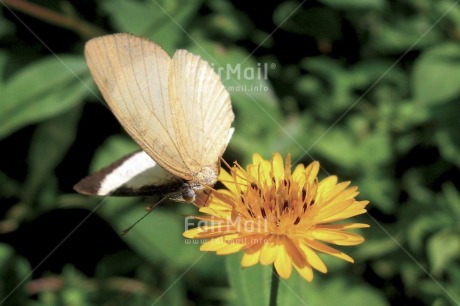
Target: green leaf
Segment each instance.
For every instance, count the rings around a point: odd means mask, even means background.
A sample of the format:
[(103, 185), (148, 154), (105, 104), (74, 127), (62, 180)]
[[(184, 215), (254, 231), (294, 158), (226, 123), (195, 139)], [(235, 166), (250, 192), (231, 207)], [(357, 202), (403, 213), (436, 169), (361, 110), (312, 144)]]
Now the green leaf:
[(106, 1), (101, 4), (101, 8), (108, 14), (114, 25), (119, 32), (127, 32), (149, 38), (157, 43), (171, 55), (179, 46), (182, 40), (187, 37), (188, 31), (188, 23), (193, 20), (194, 15), (203, 0), (173, 1), (169, 0), (157, 1), (130, 1), (126, 0), (112, 1)]
[(460, 104), (457, 100), (453, 100), (450, 102), (430, 107), (431, 117), (436, 124), (437, 128), (434, 132), (434, 139), (437, 143), (438, 149), (444, 159), (460, 167), (460, 133), (458, 133), (458, 114), (460, 110)]
[(321, 0), (319, 1), (323, 3), (337, 9), (351, 9), (349, 10), (356, 9), (382, 9), (386, 7), (387, 5), (387, 1), (385, 0), (349, 0), (345, 1), (337, 0)]
[[(398, 244), (392, 239), (388, 237), (381, 238), (377, 238), (373, 237), (373, 238), (366, 239), (365, 243), (361, 244), (358, 248), (354, 253), (354, 258), (362, 260), (377, 259), (380, 257), (388, 255), (399, 250)], [(399, 237), (391, 237), (396, 239)]]
[(287, 31), (312, 36), (321, 39), (326, 39), (335, 40), (340, 38), (341, 33), (341, 23), (340, 16), (334, 11), (327, 8), (310, 8), (306, 9), (302, 7), (298, 1), (286, 1), (280, 3), (273, 15), (274, 23), (279, 27)]
[[(14, 30), (14, 23), (8, 20), (4, 17), (3, 11), (1, 11), (0, 14), (0, 37), (4, 36), (13, 32)], [(1, 72), (1, 68), (0, 70)]]
[(229, 278), (230, 284), (235, 293), (235, 298), (234, 305), (249, 306), (268, 305), (270, 290), (270, 286), (272, 270), (270, 266), (264, 266), (258, 265), (243, 269), (242, 270), (241, 263), (242, 254), (233, 254), (226, 257), (226, 270)]
[(440, 201), (441, 202), (446, 205), (449, 210), (449, 214), (452, 218), (454, 220), (460, 220), (460, 193), (459, 191), (452, 182), (446, 182), (442, 187), (442, 197)]
[(89, 296), (87, 291), (82, 284), (87, 280), (84, 274), (71, 265), (66, 265), (63, 269), (62, 274), (64, 282), (64, 285), (60, 292), (59, 296), (60, 302), (64, 305), (89, 305)]
[(4, 172), (0, 171), (0, 195), (5, 198), (13, 197), (18, 195), (20, 193), (21, 189), (19, 182), (14, 180), (6, 175)]
[(170, 271), (167, 276), (164, 286), (164, 293), (156, 300), (159, 302), (161, 301), (164, 305), (179, 306), (186, 304), (186, 289), (183, 279), (182, 281), (183, 271)]
[(37, 128), (34, 134), (29, 151), (28, 162), (29, 167), (28, 176), (25, 183), (23, 191), (23, 203), (30, 204), (36, 197), (37, 193), (44, 182), (50, 176), (54, 175), (54, 170), (61, 161), (69, 148), (74, 142), (79, 118), (80, 120), (81, 107), (75, 107), (68, 112), (41, 123)]
[[(380, 59), (372, 59), (370, 60), (362, 60), (346, 70), (346, 77), (350, 83), (351, 89), (350, 94), (354, 94), (353, 90), (357, 90), (362, 94), (367, 93), (363, 96), (356, 96), (355, 99), (374, 100), (381, 101), (380, 103), (390, 104), (390, 106), (399, 105), (395, 103), (389, 103), (383, 100), (385, 96), (398, 95), (397, 98), (400, 99), (400, 95), (408, 95), (408, 85), (409, 79), (406, 72), (399, 66), (394, 66), (394, 62)], [(378, 94), (381, 90), (386, 95), (383, 97)], [(389, 98), (389, 100), (393, 100), (395, 98)]]
[[(430, 117), (430, 112), (429, 107), (425, 107), (415, 102), (415, 101), (410, 100), (408, 101), (398, 101), (398, 106), (396, 109), (397, 114), (393, 119), (394, 124), (398, 129), (403, 130), (411, 130), (412, 127), (421, 125), (427, 121)], [(415, 134), (408, 133), (402, 136), (397, 140), (401, 143), (397, 145), (402, 149), (404, 147), (408, 148), (412, 147), (415, 140), (419, 141), (418, 139), (414, 139)], [(406, 142), (400, 140), (402, 139), (411, 140)]]
[(445, 130), (438, 130), (435, 135), (435, 139), (438, 144), (438, 146), (442, 155), (446, 160), (451, 162), (460, 167), (460, 138), (458, 133), (450, 133), (449, 129)]
[[(7, 52), (3, 51), (5, 50), (0, 50), (0, 89), (3, 93), (4, 83), (4, 73), (5, 67), (8, 62), (9, 57)], [(1, 29), (1, 25), (0, 27)]]
[(460, 80), (460, 46), (457, 44), (446, 43), (437, 46), (422, 54), (414, 66), (412, 87), (416, 100), (422, 103), (433, 104), (446, 102), (457, 97), (460, 93), (459, 78)]
[(332, 129), (325, 134), (324, 138), (317, 142), (314, 148), (314, 150), (342, 167), (349, 168), (356, 168), (359, 161), (357, 159), (358, 157), (355, 152), (356, 144), (354, 137), (351, 133), (347, 133), (344, 129)]
[[(321, 99), (314, 99), (312, 103), (315, 103), (315, 113), (324, 118), (332, 118), (336, 121), (338, 112), (341, 113), (352, 105), (356, 100), (353, 96), (353, 90), (357, 87), (354, 83), (356, 82), (356, 77), (355, 73), (348, 71), (340, 61), (322, 57), (307, 57), (301, 61), (300, 66), (309, 73), (316, 77), (320, 83), (325, 83), (323, 90), (322, 91), (326, 94), (320, 94)], [(360, 85), (358, 80), (358, 85)]]
[(391, 142), (390, 137), (387, 132), (381, 131), (375, 131), (375, 132), (362, 139), (359, 145), (355, 150), (357, 150), (356, 156), (358, 160), (362, 161), (361, 165), (363, 165), (366, 169), (374, 169), (380, 166), (387, 165), (390, 161), (391, 157)]
[(57, 115), (73, 107), (84, 100), (85, 97), (91, 92), (87, 84), (90, 84), (90, 77), (84, 61), (82, 57), (63, 55), (58, 58), (54, 57), (50, 57), (36, 62), (28, 66), (13, 76), (4, 86), (1, 106), (0, 111), (0, 121), (2, 124), (0, 127), (0, 139), (20, 128), (25, 126)]
[[(428, 236), (439, 230), (444, 226), (449, 224), (450, 222), (448, 213), (444, 211), (437, 211), (425, 215), (421, 215), (414, 217), (413, 213), (409, 216), (410, 220), (407, 221), (412, 223), (410, 223), (407, 229), (407, 238), (408, 242), (412, 249), (417, 251), (421, 251), (425, 245)], [(418, 206), (416, 210), (421, 210)]]
[(401, 54), (409, 50), (423, 50), (423, 49), (439, 43), (443, 38), (444, 33), (437, 27), (431, 28), (436, 21), (443, 12), (433, 19), (426, 16), (418, 16), (410, 17), (406, 15), (392, 16), (387, 20), (381, 20), (378, 16), (374, 21), (374, 29), (369, 44), (375, 51), (380, 53)]
[(398, 203), (397, 196), (397, 190), (396, 181), (385, 171), (373, 169), (371, 170), (365, 171), (363, 175), (359, 177), (359, 179), (352, 181), (353, 185), (359, 186), (360, 193), (359, 198), (369, 200), (370, 202), (381, 210), (387, 213), (393, 212)]
[(216, 1), (209, 1), (205, 4), (214, 12), (205, 17), (206, 29), (209, 32), (208, 35), (219, 36), (222, 40), (228, 38), (232, 40), (239, 40), (247, 38), (250, 34), (263, 36), (262, 40), (269, 35), (265, 33), (265, 37), (262, 32), (254, 32), (254, 26), (248, 16), (243, 12), (238, 10), (228, 1), (214, 0)]
[[(313, 156), (308, 152), (306, 152), (310, 147), (315, 139), (316, 133), (312, 131), (316, 128), (315, 123), (308, 111), (298, 116), (294, 116), (281, 128), (277, 129), (275, 138), (278, 140), (269, 148), (268, 147), (263, 151), (267, 152), (264, 158), (270, 158), (273, 151), (274, 152), (282, 152), (283, 157), (290, 152), (294, 162), (299, 159), (304, 160), (305, 158), (310, 162)], [(310, 131), (307, 134), (306, 131)]]
[(10, 246), (2, 243), (0, 243), (0, 279), (2, 280), (0, 288), (0, 304), (13, 305), (25, 305), (27, 297), (26, 292), (26, 284), (31, 275), (31, 270), (29, 265), (22, 257), (18, 256)]
[(431, 271), (436, 275), (441, 275), (449, 266), (453, 261), (457, 260), (460, 256), (460, 234), (458, 231), (450, 230), (445, 230), (436, 234), (430, 238), (427, 245), (428, 257), (430, 261)]
[(278, 305), (289, 306), (306, 305), (310, 306), (331, 305), (338, 305), (349, 306), (360, 305), (364, 301), (370, 305), (377, 305), (381, 306), (388, 305), (380, 293), (371, 287), (366, 285), (359, 285), (351, 282), (349, 277), (332, 277), (329, 275), (322, 277), (316, 273), (314, 280), (310, 283), (301, 278), (295, 271), (289, 280), (281, 279), (279, 295), (278, 301)]

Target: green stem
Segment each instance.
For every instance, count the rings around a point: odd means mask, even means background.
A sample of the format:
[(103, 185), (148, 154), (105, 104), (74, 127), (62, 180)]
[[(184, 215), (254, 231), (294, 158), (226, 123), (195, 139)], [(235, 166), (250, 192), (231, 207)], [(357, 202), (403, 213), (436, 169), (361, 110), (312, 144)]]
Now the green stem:
[(279, 276), (274, 265), (273, 264), (272, 271), (272, 276), (270, 294), (270, 299), (269, 306), (276, 306), (277, 304), (277, 300), (279, 284)]
[(25, 0), (3, 0), (2, 2), (7, 8), (16, 10), (44, 21), (73, 31), (82, 37), (86, 39), (105, 34), (105, 31), (90, 23), (73, 16), (69, 16)]

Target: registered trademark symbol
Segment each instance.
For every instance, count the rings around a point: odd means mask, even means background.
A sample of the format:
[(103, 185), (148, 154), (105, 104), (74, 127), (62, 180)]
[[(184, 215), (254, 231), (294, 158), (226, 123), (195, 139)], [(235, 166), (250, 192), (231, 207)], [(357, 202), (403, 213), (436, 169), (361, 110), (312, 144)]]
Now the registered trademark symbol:
[(276, 68), (276, 64), (275, 63), (271, 63), (270, 65), (270, 69), (275, 69)]

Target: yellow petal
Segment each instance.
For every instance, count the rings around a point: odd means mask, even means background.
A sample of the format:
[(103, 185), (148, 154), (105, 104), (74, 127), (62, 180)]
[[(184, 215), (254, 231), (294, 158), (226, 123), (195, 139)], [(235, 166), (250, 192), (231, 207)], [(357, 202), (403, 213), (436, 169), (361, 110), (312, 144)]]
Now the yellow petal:
[(232, 194), (230, 194), (228, 190), (220, 190), (216, 192), (213, 192), (207, 201), (206, 205), (205, 205), (200, 208), (200, 212), (201, 212), (219, 217), (225, 217), (225, 213), (229, 212), (233, 209), (233, 205), (234, 199)]
[(353, 199), (359, 194), (357, 186), (350, 186), (339, 194), (336, 198), (345, 199)]
[(336, 184), (338, 180), (337, 176), (333, 175), (329, 176), (320, 181), (320, 182), (318, 185), (318, 191), (321, 193), (333, 189)]
[(336, 197), (349, 186), (351, 182), (350, 181), (342, 182), (334, 186), (330, 186), (332, 187), (328, 190), (323, 189), (325, 188), (320, 188), (320, 186), (323, 181), (321, 181), (318, 187), (320, 193), (321, 192), (323, 196), (322, 197), (323, 201), (328, 201)]
[[(363, 214), (367, 212), (367, 210), (360, 207), (358, 207), (353, 204), (352, 205), (346, 208), (342, 211), (334, 215), (331, 215), (328, 219), (334, 220), (335, 221), (340, 220), (347, 219), (351, 217)], [(332, 221), (327, 221), (330, 222), (334, 222)]]
[(313, 280), (313, 272), (311, 266), (307, 265), (306, 265), (302, 267), (301, 268), (294, 265), (295, 268), (300, 275), (306, 280), (310, 282)]
[(285, 279), (291, 277), (292, 271), (292, 259), (284, 252), (280, 252), (276, 258), (275, 263), (275, 268), (278, 273), (279, 276)]
[(208, 230), (199, 233), (193, 237), (191, 238), (200, 239), (207, 239), (216, 238), (221, 236), (225, 234), (230, 234), (232, 233), (224, 232), (217, 232), (212, 230)]
[(260, 164), (251, 164), (247, 166), (247, 172), (249, 177), (254, 178), (258, 178), (259, 174), (259, 172)]
[(308, 246), (312, 248), (322, 252), (341, 259), (349, 262), (353, 263), (354, 261), (351, 257), (344, 253), (338, 250), (328, 246), (324, 244), (314, 240), (304, 240), (302, 242), (304, 243)]
[(254, 153), (252, 157), (253, 157), (253, 164), (256, 165), (263, 163), (264, 160), (260, 154), (256, 153)]
[(327, 221), (332, 223), (331, 219), (337, 220), (336, 216), (340, 214), (340, 215), (344, 213), (342, 212), (347, 209), (350, 205), (353, 205), (354, 201), (353, 199), (351, 199), (344, 201), (335, 203), (332, 205), (327, 206), (326, 208), (322, 207), (319, 210), (315, 217), (318, 223), (319, 222), (323, 223)]
[(301, 244), (300, 246), (302, 250), (306, 256), (308, 263), (314, 268), (319, 271), (323, 273), (327, 273), (327, 268), (323, 261), (322, 260), (315, 251), (314, 251), (309, 247), (307, 245)]
[(207, 207), (202, 207), (200, 210), (200, 212), (208, 214), (216, 217), (220, 219), (222, 219), (226, 218), (231, 214), (231, 210), (226, 210), (215, 209), (215, 207), (213, 206), (209, 206)]
[(255, 234), (251, 230), (251, 232), (244, 234), (245, 233), (240, 233), (237, 239), (238, 241), (236, 242), (240, 242), (245, 244), (249, 247), (247, 248), (250, 249), (256, 246), (260, 246), (256, 248), (259, 249), (264, 245), (266, 239), (265, 235), (259, 234)]
[(284, 245), (280, 245), (279, 248), (276, 258), (274, 262), (274, 265), (278, 273), (282, 278), (286, 279), (290, 277), (292, 272), (292, 260), (287, 251)]
[(236, 188), (235, 183), (231, 174), (226, 171), (225, 169), (221, 169), (218, 179), (219, 181), (223, 183), (225, 187), (226, 187), (233, 192), (236, 192)]
[(220, 238), (212, 239), (203, 244), (200, 248), (201, 251), (216, 251), (221, 248), (225, 246), (226, 244), (223, 238), (222, 237), (218, 237)]
[(279, 153), (275, 153), (272, 158), (272, 167), (273, 175), (278, 187), (280, 180), (281, 182), (284, 178), (284, 165), (283, 160), (280, 154)]
[(340, 230), (355, 229), (362, 228), (366, 228), (370, 227), (370, 225), (361, 223), (344, 223), (342, 224), (337, 224), (317, 225), (316, 228), (319, 229), (327, 229)]
[(292, 180), (296, 182), (297, 182), (301, 189), (304, 185), (305, 183), (305, 168), (303, 164), (298, 164), (295, 168), (292, 174)]
[(356, 201), (355, 204), (357, 206), (362, 207), (360, 208), (365, 208), (369, 203), (369, 201)]
[(273, 263), (276, 258), (279, 248), (279, 244), (275, 243), (269, 241), (262, 246), (260, 257), (260, 263), (263, 265), (268, 265)]
[(183, 233), (183, 236), (187, 238), (194, 238), (203, 231), (202, 230), (201, 228), (194, 228), (189, 230), (188, 230)]
[(243, 244), (231, 243), (233, 244), (228, 244), (221, 248), (217, 250), (216, 254), (221, 255), (225, 255), (234, 253), (239, 251), (243, 249), (245, 245)]
[(319, 162), (315, 161), (311, 163), (310, 163), (305, 170), (306, 181), (310, 183), (313, 183), (317, 177), (319, 170), (320, 166)]
[(305, 266), (308, 262), (304, 252), (301, 250), (298, 240), (286, 239), (284, 243), (287, 251), (293, 262), (296, 266), (301, 267)]
[(233, 179), (236, 183), (236, 191), (233, 192), (233, 194), (239, 196), (241, 191), (245, 192), (247, 188), (251, 181), (250, 180), (250, 176), (249, 178), (247, 172), (243, 170), (238, 168), (233, 174)]
[(324, 229), (321, 230), (315, 229), (314, 234), (315, 239), (320, 240), (338, 245), (343, 245), (347, 246), (356, 245), (364, 242), (364, 238), (360, 235), (353, 233), (351, 233), (340, 231)]
[(252, 166), (248, 166), (248, 172), (250, 172), (251, 176), (257, 179), (257, 181), (263, 184), (268, 184), (266, 185), (271, 186), (272, 182), (270, 174), (271, 170), (271, 164), (269, 161), (265, 160), (258, 154), (253, 154), (253, 164)]
[(241, 264), (244, 267), (248, 267), (257, 264), (259, 261), (262, 245), (254, 245), (245, 252), (242, 259)]
[(232, 235), (221, 236), (216, 238), (214, 238), (209, 240), (203, 244), (200, 248), (201, 251), (216, 251), (228, 245), (227, 240), (238, 238), (236, 234)]

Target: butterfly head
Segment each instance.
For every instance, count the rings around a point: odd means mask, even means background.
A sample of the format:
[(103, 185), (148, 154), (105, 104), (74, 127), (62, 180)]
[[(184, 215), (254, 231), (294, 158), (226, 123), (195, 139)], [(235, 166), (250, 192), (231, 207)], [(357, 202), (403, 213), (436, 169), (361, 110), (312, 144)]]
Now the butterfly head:
[[(181, 186), (180, 193), (179, 202), (188, 202), (193, 203), (196, 199), (197, 194), (202, 193), (206, 186), (212, 186), (216, 183), (217, 179), (217, 171), (219, 170), (214, 167), (207, 166), (202, 168), (200, 172), (196, 173), (194, 179), (185, 183)], [(179, 199), (175, 198), (176, 202)]]
[(181, 187), (180, 192), (182, 199), (185, 202), (193, 203), (195, 201), (196, 197), (196, 192), (203, 189), (204, 188), (200, 185), (193, 185), (188, 183), (184, 183)]

